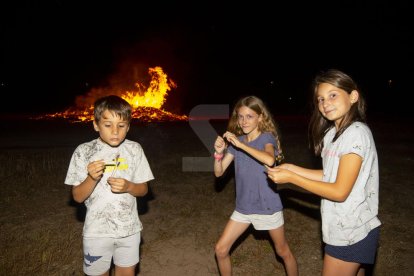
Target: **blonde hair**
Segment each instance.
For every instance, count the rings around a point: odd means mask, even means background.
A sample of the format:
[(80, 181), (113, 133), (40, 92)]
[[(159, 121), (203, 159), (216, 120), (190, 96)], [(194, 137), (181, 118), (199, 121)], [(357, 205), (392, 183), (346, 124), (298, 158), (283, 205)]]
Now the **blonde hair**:
[(238, 123), (238, 110), (244, 106), (250, 108), (260, 116), (261, 114), (262, 119), (259, 123), (258, 128), (260, 132), (270, 132), (275, 137), (277, 144), (277, 150), (276, 163), (280, 163), (284, 158), (280, 141), (280, 136), (277, 125), (272, 115), (264, 102), (259, 98), (255, 96), (248, 96), (238, 100), (234, 108), (230, 117), (228, 125), (227, 130), (239, 136), (244, 134), (241, 128)]

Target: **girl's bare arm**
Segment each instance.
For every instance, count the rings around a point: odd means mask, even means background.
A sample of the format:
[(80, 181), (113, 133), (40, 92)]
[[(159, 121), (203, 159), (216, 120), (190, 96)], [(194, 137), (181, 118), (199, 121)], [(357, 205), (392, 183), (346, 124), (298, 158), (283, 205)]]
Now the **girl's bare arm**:
[(249, 146), (243, 143), (240, 143), (238, 147), (247, 153), (260, 162), (268, 166), (273, 166), (275, 162), (275, 153), (274, 155), (275, 150), (273, 145), (269, 143), (265, 145), (265, 149), (263, 151)]
[(362, 163), (362, 159), (359, 155), (350, 153), (342, 156), (340, 160), (336, 181), (333, 183), (329, 183), (308, 178), (305, 177), (294, 172), (280, 167), (272, 168), (268, 168), (268, 175), (271, 180), (278, 184), (291, 183), (296, 185), (310, 192), (331, 200), (341, 202), (347, 199), (358, 176)]
[(232, 154), (228, 153), (227, 152), (221, 160), (219, 160), (215, 159), (214, 164), (214, 172), (216, 177), (219, 177), (223, 175), (225, 171), (233, 160), (234, 160), (234, 156)]
[(260, 162), (264, 164), (269, 166), (273, 166), (275, 162), (275, 157), (274, 152), (275, 150), (273, 145), (269, 143), (265, 145), (265, 149), (261, 150), (251, 147), (244, 143), (239, 140), (235, 134), (228, 132), (226, 132), (223, 136), (235, 147), (236, 147), (244, 151)]
[(277, 167), (281, 168), (286, 169), (295, 173), (306, 178), (317, 181), (321, 181), (323, 178), (323, 170), (309, 169), (305, 168), (289, 163), (284, 163)]

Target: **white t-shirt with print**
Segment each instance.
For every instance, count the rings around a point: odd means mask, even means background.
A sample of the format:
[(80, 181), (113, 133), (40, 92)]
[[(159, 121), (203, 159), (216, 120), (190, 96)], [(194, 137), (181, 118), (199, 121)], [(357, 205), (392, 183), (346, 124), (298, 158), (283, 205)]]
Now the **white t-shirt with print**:
[[(86, 179), (87, 175), (87, 166), (90, 162), (103, 159), (107, 165), (103, 177), (100, 179), (91, 195), (84, 202), (87, 208), (86, 216), (83, 231), (83, 237), (108, 237), (119, 238), (132, 235), (142, 230), (142, 224), (138, 217), (137, 202), (137, 198), (128, 193), (113, 193), (107, 180), (113, 173), (113, 177), (123, 178), (134, 183), (143, 183), (154, 179), (152, 172), (143, 150), (140, 144), (126, 139), (124, 142), (117, 147), (112, 147), (102, 141), (98, 138), (89, 142), (83, 143), (77, 147), (72, 156), (66, 178), (64, 183), (68, 185), (78, 185)], [(115, 161), (116, 156), (120, 157)]]
[(322, 225), (323, 241), (328, 244), (338, 246), (351, 245), (363, 239), (368, 235), (369, 231), (381, 225), (381, 223), (377, 216), (378, 212), (379, 181), (378, 160), (375, 144), (370, 130), (367, 125), (359, 122), (353, 122), (342, 134), (335, 142), (331, 142), (336, 132), (335, 128), (330, 129), (324, 137), (324, 147), (321, 155), (323, 162), (323, 181), (332, 183), (336, 181), (337, 173), (341, 156), (351, 153), (361, 156), (363, 161), (358, 177), (347, 199), (343, 202), (337, 202), (322, 198), (321, 205)]

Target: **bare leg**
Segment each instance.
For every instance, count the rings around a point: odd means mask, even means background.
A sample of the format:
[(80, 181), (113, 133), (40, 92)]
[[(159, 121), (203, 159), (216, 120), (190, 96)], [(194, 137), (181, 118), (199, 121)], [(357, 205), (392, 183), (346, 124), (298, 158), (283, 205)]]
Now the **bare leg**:
[[(99, 276), (109, 276), (110, 274), (110, 268), (108, 271), (101, 275)], [(85, 275), (86, 275), (86, 274), (85, 273)]]
[(225, 227), (225, 228), (215, 247), (215, 253), (219, 268), (221, 276), (231, 276), (232, 274), (231, 261), (229, 253), (231, 248), (234, 243), (247, 228), (248, 228), (249, 224), (237, 222), (230, 219)]
[(322, 275), (325, 276), (354, 276), (356, 275), (361, 276), (365, 275), (365, 269), (361, 268), (361, 267), (359, 263), (347, 262), (333, 257), (325, 253), (324, 258), (324, 262)]
[(298, 274), (298, 269), (297, 262), (290, 249), (286, 239), (285, 236), (284, 230), (284, 226), (282, 226), (276, 229), (269, 230), (270, 237), (271, 237), (275, 247), (277, 255), (281, 257), (283, 259), (285, 268), (287, 275), (292, 276), (297, 276)]
[(115, 266), (115, 276), (135, 276), (135, 269), (136, 265), (128, 267), (123, 267)]
[(358, 271), (357, 276), (365, 276), (365, 268), (364, 268), (361, 266)]

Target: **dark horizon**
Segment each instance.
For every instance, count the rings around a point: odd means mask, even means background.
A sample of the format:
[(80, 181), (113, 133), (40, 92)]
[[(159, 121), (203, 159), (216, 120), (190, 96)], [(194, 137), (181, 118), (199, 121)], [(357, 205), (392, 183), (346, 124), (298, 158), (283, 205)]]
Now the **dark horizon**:
[(303, 4), (299, 7), (293, 3), (272, 7), (267, 4), (244, 5), (239, 3), (225, 6), (214, 2), (202, 2), (193, 7), (180, 2), (167, 4), (163, 6), (147, 3), (136, 6), (133, 2), (112, 4), (70, 1), (49, 1), (42, 3), (28, 1), (23, 5), (18, 3), (4, 11), (1, 48), (0, 87), (3, 97), (14, 97), (14, 102), (3, 107), (2, 113), (45, 113), (62, 111), (74, 105), (75, 98), (86, 94), (92, 88), (110, 87), (116, 79), (122, 85), (129, 85), (135, 81), (148, 78), (147, 71), (150, 67), (161, 66), (169, 77), (179, 86), (169, 92), (164, 109), (185, 115), (197, 104), (232, 104), (240, 97), (246, 95), (257, 95), (280, 114), (302, 114), (308, 112), (311, 80), (318, 71), (330, 68), (340, 69), (354, 77), (367, 99), (368, 111), (373, 113), (408, 116), (412, 114), (407, 101), (402, 99), (409, 96), (410, 88), (409, 81), (414, 72), (414, 68), (410, 63), (413, 58), (413, 33), (408, 21), (408, 9), (400, 3), (377, 2), (371, 5), (353, 3)]

